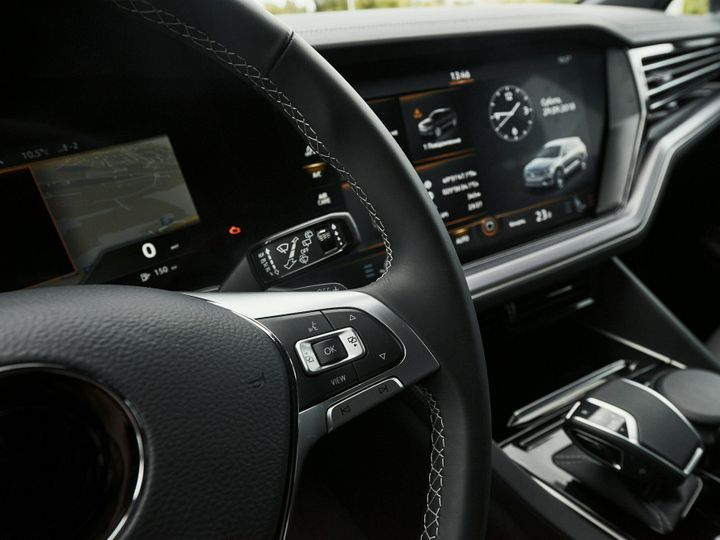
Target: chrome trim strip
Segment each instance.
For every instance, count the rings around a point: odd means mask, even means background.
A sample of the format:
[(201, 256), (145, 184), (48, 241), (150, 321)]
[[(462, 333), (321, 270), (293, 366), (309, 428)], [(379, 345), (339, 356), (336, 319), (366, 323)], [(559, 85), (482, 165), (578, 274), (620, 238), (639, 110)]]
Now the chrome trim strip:
[(569, 420), (581, 405), (581, 400), (578, 400), (572, 407), (568, 412), (565, 417), (565, 420)]
[(702, 447), (698, 447), (695, 452), (686, 466), (683, 470), (684, 473), (688, 475), (695, 469), (704, 454), (704, 451)]
[(592, 329), (610, 339), (653, 358), (679, 369), (687, 369), (686, 365), (679, 362), (658, 352), (626, 339), (600, 328), (592, 327)]
[[(628, 433), (627, 439), (631, 442), (637, 445), (638, 443), (638, 429), (636, 419), (628, 412), (623, 409), (596, 398), (591, 397), (587, 398), (587, 402), (607, 410), (624, 418)], [(597, 428), (608, 433), (622, 437), (622, 435), (588, 419), (579, 417), (577, 420)]]
[[(672, 80), (671, 82), (656, 87), (648, 91), (648, 96), (653, 97), (688, 82), (718, 70), (720, 67), (720, 62), (715, 62), (697, 70)], [(667, 103), (667, 98), (651, 104), (650, 108), (654, 109), (658, 108)]]
[[(720, 95), (707, 98), (706, 105), (652, 145), (648, 150), (634, 181), (626, 205), (611, 215), (598, 218), (590, 223), (546, 237), (517, 249), (466, 265), (465, 270), (467, 283), (474, 299), (479, 300), (506, 289), (569, 266), (574, 263), (618, 246), (639, 236), (647, 227), (659, 198), (671, 164), (680, 150), (693, 140), (697, 140), (720, 122)], [(637, 87), (638, 92), (644, 107), (645, 92), (642, 85)], [(630, 52), (631, 60), (639, 53)], [(637, 78), (643, 76), (634, 69)]]
[(626, 190), (624, 194), (625, 200), (629, 199), (639, 164), (642, 141), (645, 134), (648, 114), (647, 104), (649, 99), (648, 94), (649, 90), (643, 68), (643, 59), (649, 55), (656, 54), (662, 54), (660, 51), (664, 49), (665, 51), (672, 50), (672, 45), (668, 44), (660, 44), (645, 47), (630, 49), (627, 54), (633, 75), (635, 86), (639, 101), (640, 111), (640, 119), (638, 132), (633, 149), (633, 158), (627, 184)]
[[(654, 62), (643, 67), (644, 72), (660, 69), (682, 63), (691, 60), (707, 57), (720, 52), (720, 46), (707, 46), (709, 47), (699, 49), (663, 60)], [(673, 45), (667, 44), (668, 48), (662, 52), (655, 52), (651, 54), (645, 54), (644, 57), (649, 57), (672, 52), (674, 49)]]

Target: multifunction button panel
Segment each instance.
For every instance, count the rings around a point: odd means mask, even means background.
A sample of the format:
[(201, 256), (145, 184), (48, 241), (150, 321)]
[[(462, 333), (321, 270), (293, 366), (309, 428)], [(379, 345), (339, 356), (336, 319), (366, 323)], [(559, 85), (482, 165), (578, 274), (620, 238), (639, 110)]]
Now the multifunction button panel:
[(369, 314), (356, 309), (342, 308), (261, 319), (262, 323), (276, 335), (288, 351), (296, 367), (300, 407), (304, 409), (394, 366), (404, 358), (404, 347), (387, 327)]
[(330, 369), (339, 364), (356, 360), (365, 356), (366, 352), (362, 341), (354, 329), (350, 327), (336, 331), (313, 338), (304, 339), (295, 344), (295, 349), (304, 369), (307, 374), (312, 375)]

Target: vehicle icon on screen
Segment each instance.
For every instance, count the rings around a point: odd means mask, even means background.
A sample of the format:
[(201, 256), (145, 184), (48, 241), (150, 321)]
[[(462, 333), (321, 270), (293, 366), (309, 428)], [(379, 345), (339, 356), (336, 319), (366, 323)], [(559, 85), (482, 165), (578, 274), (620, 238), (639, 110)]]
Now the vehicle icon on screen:
[(458, 115), (453, 109), (445, 107), (435, 109), (423, 120), (418, 123), (418, 132), (423, 137), (436, 139), (440, 139), (444, 135), (458, 126)]
[(586, 169), (588, 156), (586, 146), (579, 137), (566, 137), (552, 140), (546, 143), (531, 161), (525, 165), (523, 172), (526, 187), (531, 188), (549, 187), (553, 186), (559, 189), (563, 188), (570, 177), (578, 171)]

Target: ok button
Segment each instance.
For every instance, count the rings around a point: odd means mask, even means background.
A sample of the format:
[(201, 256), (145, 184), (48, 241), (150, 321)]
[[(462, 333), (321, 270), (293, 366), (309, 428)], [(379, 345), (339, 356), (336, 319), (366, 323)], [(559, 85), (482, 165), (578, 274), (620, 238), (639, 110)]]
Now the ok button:
[(325, 366), (333, 364), (348, 357), (347, 353), (342, 343), (338, 337), (332, 337), (313, 344), (312, 347), (320, 365)]

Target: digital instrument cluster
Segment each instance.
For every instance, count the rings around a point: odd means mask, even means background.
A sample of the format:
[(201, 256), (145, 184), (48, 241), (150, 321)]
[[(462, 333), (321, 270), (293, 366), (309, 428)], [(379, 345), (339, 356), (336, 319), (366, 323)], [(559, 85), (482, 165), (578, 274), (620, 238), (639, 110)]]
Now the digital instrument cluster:
[(197, 240), (199, 217), (169, 140), (165, 135), (153, 138), (77, 153), (77, 143), (41, 146), (21, 152), (16, 156), (18, 164), (0, 170), (0, 222), (4, 231), (16, 231), (5, 235), (5, 255), (13, 264), (6, 266), (0, 289), (10, 290), (50, 283), (62, 285), (112, 282), (132, 274), (142, 284), (182, 270), (183, 260)]

